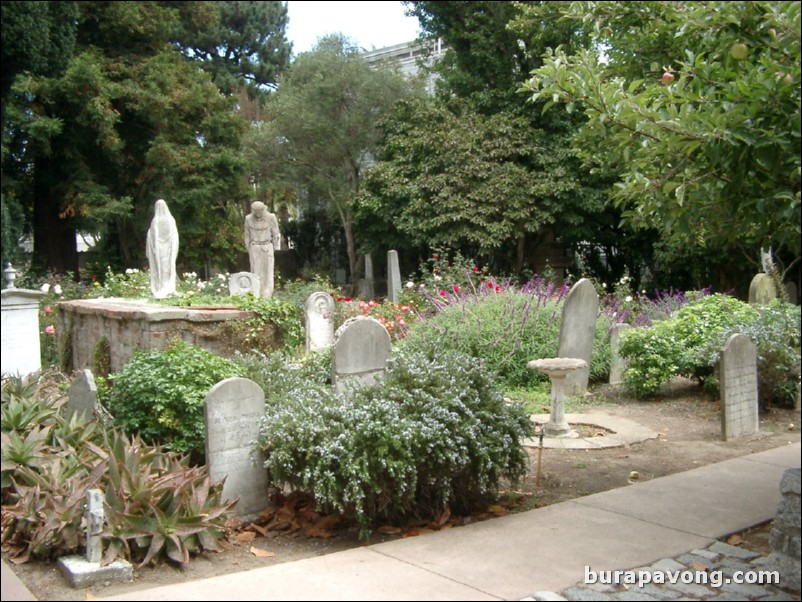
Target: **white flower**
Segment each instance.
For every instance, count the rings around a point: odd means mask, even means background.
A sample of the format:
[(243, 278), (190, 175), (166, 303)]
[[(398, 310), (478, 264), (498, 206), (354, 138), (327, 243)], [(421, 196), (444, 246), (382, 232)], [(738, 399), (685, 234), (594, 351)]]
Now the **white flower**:
[(607, 287), (606, 283), (602, 283), (602, 285), (601, 285), (603, 289), (606, 289)]
[(130, 274), (129, 275), (134, 273), (132, 268), (127, 268), (125, 271), (126, 274)]
[(414, 287), (414, 282), (412, 281), (408, 281), (406, 284), (406, 288), (410, 289)]
[(41, 286), (40, 290), (45, 293), (48, 293), (50, 289), (50, 285), (49, 283), (45, 283)]
[(626, 302), (631, 302), (633, 300), (632, 296), (627, 296), (625, 299)]
[(434, 275), (434, 279), (435, 281), (439, 281), (442, 280), (442, 277), (438, 275)]
[(59, 284), (56, 284), (53, 288), (55, 294), (60, 295), (62, 294), (62, 289)]

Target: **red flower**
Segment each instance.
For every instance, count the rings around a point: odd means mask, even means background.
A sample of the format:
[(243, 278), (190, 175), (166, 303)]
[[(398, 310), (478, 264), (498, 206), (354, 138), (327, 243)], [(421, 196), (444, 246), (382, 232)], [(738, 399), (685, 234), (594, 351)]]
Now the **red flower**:
[(502, 291), (502, 287), (500, 285), (496, 285), (495, 288), (495, 292), (497, 292), (497, 293)]
[(344, 299), (342, 296), (338, 296), (336, 300), (339, 301), (343, 301)]
[(351, 302), (352, 300), (353, 299), (349, 297), (345, 297), (345, 302)]
[(477, 266), (473, 266), (472, 269), (473, 272), (479, 272), (479, 268)]
[(329, 293), (331, 297), (334, 297), (335, 296), (334, 293), (335, 292), (331, 292)]
[(459, 286), (457, 285), (453, 285), (452, 289), (454, 293), (458, 293), (459, 291)]
[(491, 282), (487, 282), (487, 286), (488, 288), (492, 289), (494, 288), (494, 284)]
[(446, 291), (442, 290), (440, 290), (438, 294), (443, 297), (446, 296)]
[(439, 255), (433, 255), (432, 258), (434, 260), (439, 260)]

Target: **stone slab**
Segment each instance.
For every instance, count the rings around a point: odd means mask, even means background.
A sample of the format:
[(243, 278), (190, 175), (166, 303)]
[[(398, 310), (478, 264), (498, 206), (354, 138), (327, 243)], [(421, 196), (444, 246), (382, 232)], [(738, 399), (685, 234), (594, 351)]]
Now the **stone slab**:
[(133, 566), (127, 561), (119, 559), (107, 565), (103, 566), (96, 562), (89, 562), (81, 556), (67, 556), (58, 559), (58, 567), (74, 588), (84, 588), (108, 581), (116, 582), (133, 581)]
[[(569, 425), (594, 425), (610, 431), (601, 436), (595, 437), (578, 437), (574, 438), (544, 437), (543, 444), (543, 449), (600, 449), (624, 446), (658, 437), (658, 433), (644, 426), (627, 419), (601, 414), (565, 414)], [(532, 415), (531, 420), (536, 423), (542, 425), (549, 421), (550, 415), (544, 414), (542, 415)], [(525, 447), (540, 447), (539, 438), (527, 438), (522, 442)]]

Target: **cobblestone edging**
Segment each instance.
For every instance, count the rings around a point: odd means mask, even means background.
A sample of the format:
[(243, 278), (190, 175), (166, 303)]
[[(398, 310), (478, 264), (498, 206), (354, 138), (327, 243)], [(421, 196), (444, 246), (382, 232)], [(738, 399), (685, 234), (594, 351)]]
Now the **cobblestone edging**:
[[(642, 570), (652, 575), (659, 572), (670, 572), (681, 577), (671, 584), (666, 576), (665, 583), (623, 584), (617, 585), (606, 583), (586, 584), (582, 581), (558, 594), (554, 592), (537, 592), (522, 600), (533, 601), (672, 601), (702, 600), (719, 602), (743, 600), (752, 601), (789, 601), (800, 600), (799, 595), (793, 595), (774, 585), (763, 584), (726, 583), (727, 578), (755, 571), (778, 571), (782, 580), (779, 564), (772, 557), (717, 541), (703, 549), (693, 550), (676, 558), (661, 559), (648, 566), (636, 568), (626, 572), (637, 576)], [(719, 587), (712, 587), (710, 576), (718, 570), (723, 580)], [(684, 583), (681, 578), (684, 572), (687, 581), (690, 573), (702, 575), (691, 583)], [(604, 571), (605, 582), (610, 571)], [(705, 580), (709, 581), (706, 586), (701, 583)]]

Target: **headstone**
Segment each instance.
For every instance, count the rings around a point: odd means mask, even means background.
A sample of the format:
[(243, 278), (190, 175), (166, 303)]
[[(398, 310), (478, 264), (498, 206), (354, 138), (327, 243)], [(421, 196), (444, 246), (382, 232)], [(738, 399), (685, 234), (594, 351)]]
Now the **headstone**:
[(103, 492), (98, 489), (91, 489), (86, 492), (85, 514), (86, 530), (86, 561), (92, 563), (100, 563), (103, 553), (102, 540), (100, 535), (104, 527), (104, 512), (103, 505), (104, 501)]
[(260, 280), (258, 276), (251, 272), (240, 272), (229, 275), (229, 292), (231, 296), (250, 293), (258, 297), (260, 293)]
[(751, 280), (748, 301), (751, 304), (765, 305), (768, 304), (777, 297), (777, 291), (773, 279), (767, 274), (763, 273), (759, 273)]
[(1, 374), (25, 377), (41, 370), (41, 352), (39, 332), (39, 301), (46, 294), (40, 291), (12, 288), (6, 288), (0, 293), (2, 301), (1, 328), (0, 338), (1, 342), (0, 367)]
[(630, 328), (630, 324), (617, 324), (612, 327), (610, 336), (611, 340), (611, 364), (609, 380), (609, 384), (620, 384), (623, 380), (623, 374), (627, 367), (627, 363), (625, 359), (621, 357), (619, 353), (620, 343), (620, 339), (622, 332)]
[(558, 356), (565, 358), (576, 358), (585, 360), (588, 367), (579, 369), (573, 372), (565, 379), (565, 392), (569, 395), (580, 395), (587, 392), (593, 344), (595, 337), (595, 329), (599, 303), (598, 295), (595, 288), (589, 280), (582, 278), (570, 290), (565, 299), (559, 336)]
[(399, 303), (401, 290), (401, 280), (399, 263), (397, 250), (389, 250), (387, 256), (388, 266), (387, 279), (388, 293), (387, 298), (392, 303)]
[(364, 254), (365, 275), (360, 290), (360, 296), (365, 299), (370, 299), (375, 296), (374, 275), (372, 262), (372, 258), (370, 254)]
[(758, 433), (758, 398), (757, 353), (756, 347), (746, 335), (734, 334), (728, 340), (723, 350), (720, 363), (721, 402), (722, 410), (722, 433), (725, 440), (754, 435)]
[(305, 304), (305, 347), (307, 352), (324, 350), (331, 347), (334, 336), (334, 301), (329, 293), (322, 292), (315, 292), (308, 297)]
[(332, 381), (338, 393), (344, 393), (349, 387), (374, 384), (384, 373), (391, 351), (392, 345), (389, 333), (379, 321), (371, 317), (358, 317), (347, 320), (336, 332), (332, 349)]
[(206, 430), (206, 460), (210, 478), (214, 481), (225, 479), (222, 498), (229, 501), (239, 496), (239, 502), (235, 508), (238, 515), (245, 516), (260, 512), (268, 505), (268, 481), (263, 454), (255, 448), (261, 420), (265, 413), (265, 396), (263, 390), (251, 380), (240, 378), (229, 378), (218, 383), (210, 389), (204, 400), (204, 411)]
[(165, 298), (176, 293), (176, 262), (179, 245), (179, 236), (175, 220), (171, 214), (165, 201), (159, 198), (155, 205), (154, 216), (147, 234), (147, 243), (146, 252), (149, 264), (150, 286), (154, 298)]
[(70, 386), (67, 401), (65, 405), (65, 413), (68, 418), (74, 414), (79, 414), (83, 419), (87, 420), (93, 417), (98, 400), (97, 389), (92, 372), (88, 369), (83, 369), (77, 373), (75, 378)]
[(272, 298), (274, 287), (275, 251), (279, 250), (281, 242), (281, 237), (276, 216), (268, 211), (264, 203), (257, 201), (251, 204), (251, 212), (246, 216), (244, 228), (244, 243), (249, 256), (250, 271), (258, 277), (260, 286), (258, 295), (265, 298)]

